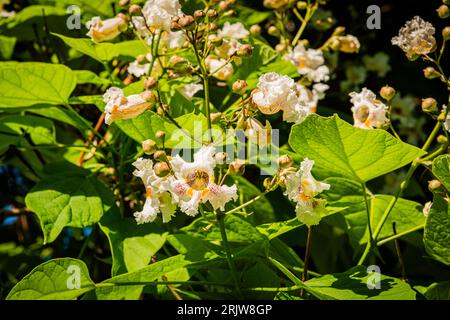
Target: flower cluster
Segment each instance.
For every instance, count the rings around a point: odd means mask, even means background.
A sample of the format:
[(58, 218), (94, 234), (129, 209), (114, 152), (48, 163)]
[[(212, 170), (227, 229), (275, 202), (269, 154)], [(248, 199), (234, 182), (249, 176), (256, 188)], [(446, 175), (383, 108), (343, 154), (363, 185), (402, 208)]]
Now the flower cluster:
[(358, 93), (354, 92), (350, 93), (351, 100), (350, 100), (353, 105), (351, 111), (353, 112), (354, 126), (360, 128), (366, 129), (383, 128), (389, 121), (386, 115), (388, 108), (387, 106), (377, 99), (376, 94), (364, 87), (361, 92)]
[(134, 213), (137, 223), (153, 222), (159, 212), (162, 214), (163, 222), (169, 222), (177, 207), (183, 212), (190, 216), (194, 216), (198, 214), (200, 204), (208, 202), (214, 210), (225, 210), (225, 205), (229, 202), (237, 199), (237, 189), (236, 185), (228, 186), (215, 182), (215, 174), (214, 170), (217, 164), (213, 146), (202, 146), (194, 155), (194, 162), (188, 162), (184, 160), (178, 155), (172, 158), (167, 156), (165, 161), (154, 164), (152, 160), (140, 158), (133, 164), (136, 168), (133, 174), (142, 179), (146, 190), (146, 200), (142, 211)]

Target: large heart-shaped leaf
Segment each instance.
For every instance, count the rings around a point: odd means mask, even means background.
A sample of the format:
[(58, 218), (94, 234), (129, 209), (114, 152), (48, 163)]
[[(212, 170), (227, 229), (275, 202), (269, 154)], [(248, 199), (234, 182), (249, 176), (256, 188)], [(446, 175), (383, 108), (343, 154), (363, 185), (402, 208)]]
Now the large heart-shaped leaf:
[(76, 85), (76, 77), (70, 69), (63, 65), (42, 63), (30, 62), (24, 62), (22, 63), (0, 63), (0, 86), (2, 89), (0, 92), (0, 108), (25, 107), (40, 104), (50, 104), (54, 105), (63, 104), (67, 104), (70, 96)]
[(327, 118), (312, 114), (300, 123), (293, 126), (289, 139), (289, 145), (302, 157), (307, 157), (315, 161), (315, 171), (319, 178), (338, 177), (343, 177), (358, 181), (367, 181), (395, 170), (411, 162), (418, 157), (422, 156), (425, 152), (413, 146), (402, 142), (381, 129), (367, 130), (354, 127), (341, 119), (336, 115)]
[(36, 267), (18, 283), (11, 290), (7, 297), (8, 300), (71, 300), (95, 288), (94, 282), (90, 279), (88, 269), (83, 261), (71, 258), (61, 258), (48, 261)]
[(432, 171), (436, 178), (438, 178), (447, 190), (447, 191), (450, 190), (450, 155), (446, 154), (448, 155), (443, 155), (438, 157), (434, 159), (432, 167)]

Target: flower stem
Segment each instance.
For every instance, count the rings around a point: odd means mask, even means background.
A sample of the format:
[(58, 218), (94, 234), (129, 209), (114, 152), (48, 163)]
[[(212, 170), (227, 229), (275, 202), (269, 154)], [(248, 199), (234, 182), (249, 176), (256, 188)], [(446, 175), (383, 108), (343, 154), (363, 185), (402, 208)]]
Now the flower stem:
[(366, 209), (367, 217), (368, 228), (369, 232), (370, 242), (373, 242), (373, 236), (371, 222), (371, 207), (367, 197), (367, 189), (365, 183), (361, 183), (363, 189), (365, 205)]
[(240, 287), (239, 280), (235, 267), (233, 260), (233, 259), (229, 246), (226, 233), (225, 224), (224, 220), (225, 216), (224, 214), (218, 213), (220, 214), (216, 214), (217, 220), (218, 220), (221, 234), (222, 241), (222, 245), (225, 251), (227, 259), (228, 264), (234, 281), (236, 290), (240, 297), (243, 297), (242, 294)]
[(316, 9), (317, 9), (318, 3), (316, 2), (313, 6), (309, 6), (307, 7), (305, 15), (302, 21), (302, 23), (299, 29), (292, 42), (292, 46), (295, 46), (299, 40), (305, 29), (309, 21), (313, 15)]
[[(313, 227), (309, 225), (308, 230), (307, 239), (305, 255), (304, 262), (304, 267), (302, 276), (301, 281), (304, 282), (307, 280), (308, 276), (308, 271), (310, 256), (311, 247), (312, 243), (312, 235)], [(300, 294), (301, 297), (305, 296), (304, 295), (304, 288), (302, 287)]]
[(400, 233), (395, 234), (389, 237), (377, 242), (377, 246), (380, 246), (386, 243), (399, 238), (410, 233), (423, 229), (425, 225), (423, 224), (422, 224), (408, 230), (404, 231)]

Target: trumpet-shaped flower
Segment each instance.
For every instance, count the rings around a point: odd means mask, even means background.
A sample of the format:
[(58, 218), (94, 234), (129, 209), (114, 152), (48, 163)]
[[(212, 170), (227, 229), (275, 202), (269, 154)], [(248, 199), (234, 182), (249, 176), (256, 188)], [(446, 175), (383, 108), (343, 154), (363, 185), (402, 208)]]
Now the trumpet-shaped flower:
[(287, 195), (290, 200), (296, 202), (296, 213), (299, 220), (309, 226), (318, 224), (322, 217), (326, 211), (325, 206), (326, 201), (321, 199), (315, 199), (316, 196), (323, 191), (329, 189), (330, 185), (316, 180), (313, 176), (311, 171), (315, 161), (305, 158), (302, 162), (300, 168), (297, 172), (291, 172), (286, 174), (285, 180), (286, 188), (285, 195)]
[(353, 113), (354, 122), (354, 126), (360, 128), (366, 129), (381, 128), (386, 125), (389, 121), (385, 114), (389, 108), (377, 99), (375, 94), (367, 88), (363, 88), (360, 93), (353, 92), (349, 94), (351, 96), (351, 100), (350, 100), (353, 105), (351, 109)]
[(400, 47), (406, 54), (408, 58), (414, 58), (419, 55), (424, 54), (430, 53), (434, 48), (436, 44), (436, 40), (434, 37), (435, 29), (431, 23), (424, 21), (420, 16), (416, 16), (411, 20), (406, 22), (405, 26), (400, 29), (398, 36), (392, 38), (391, 43)]
[(200, 203), (209, 202), (215, 210), (219, 209), (224, 210), (225, 204), (232, 200), (237, 200), (237, 189), (236, 184), (230, 187), (225, 185), (219, 185), (214, 182), (214, 168), (216, 164), (214, 156), (214, 147), (210, 146), (204, 146), (195, 153), (193, 162), (186, 162), (178, 155), (173, 158), (170, 163), (175, 175), (175, 179), (172, 183), (171, 187), (172, 191), (178, 198), (181, 210), (192, 217), (198, 214), (198, 207)]
[(146, 22), (148, 27), (152, 29), (161, 29), (166, 31), (170, 31), (171, 20), (174, 16), (178, 16), (182, 15), (181, 6), (178, 0), (147, 0), (142, 10)]
[(92, 40), (92, 41), (96, 43), (106, 41), (113, 39), (119, 35), (119, 34), (127, 29), (127, 21), (120, 16), (116, 16), (118, 17), (108, 19), (102, 21), (100, 17), (93, 17), (90, 21), (86, 23), (86, 27), (90, 30), (87, 34)]
[(299, 74), (308, 77), (312, 81), (316, 82), (327, 81), (329, 80), (329, 68), (324, 64), (324, 60), (322, 51), (309, 48), (307, 50), (301, 42), (294, 49), (294, 50), (285, 55), (285, 59), (291, 61), (297, 68)]
[(234, 39), (240, 39), (244, 38), (250, 34), (250, 33), (245, 27), (242, 23), (238, 22), (231, 24), (229, 23), (231, 22), (225, 22), (224, 26), (223, 27), (218, 33), (219, 37), (226, 37)]
[(107, 90), (103, 96), (103, 100), (106, 104), (105, 109), (106, 116), (105, 117), (105, 124), (111, 124), (113, 120), (124, 119), (130, 119), (135, 117), (139, 115), (151, 107), (152, 103), (143, 98), (142, 94), (136, 94), (126, 97), (121, 89), (116, 87), (112, 87)]

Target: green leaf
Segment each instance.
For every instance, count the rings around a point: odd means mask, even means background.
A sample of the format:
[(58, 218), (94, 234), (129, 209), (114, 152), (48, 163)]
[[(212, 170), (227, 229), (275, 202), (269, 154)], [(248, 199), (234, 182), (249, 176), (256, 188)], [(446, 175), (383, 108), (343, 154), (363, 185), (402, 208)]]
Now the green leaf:
[[(95, 288), (94, 282), (90, 279), (88, 269), (83, 261), (71, 258), (60, 258), (48, 261), (36, 267), (18, 283), (16, 284), (6, 298), (8, 300), (71, 300)], [(79, 288), (76, 287), (76, 278), (79, 274)]]
[(307, 157), (315, 161), (314, 171), (319, 179), (331, 177), (342, 177), (364, 182), (393, 171), (408, 164), (418, 157), (423, 156), (425, 152), (415, 147), (402, 142), (395, 138), (385, 131), (380, 129), (368, 130), (356, 128), (341, 119), (336, 115), (327, 118), (312, 114), (300, 123), (293, 126), (289, 138), (289, 145), (302, 157)]
[(49, 106), (40, 106), (38, 107), (34, 107), (27, 110), (27, 112), (35, 114), (56, 120), (70, 125), (81, 130), (88, 128), (91, 124), (76, 112), (72, 111), (72, 110), (59, 107)]
[(438, 261), (447, 265), (450, 265), (450, 212), (448, 202), (439, 195), (435, 194), (434, 197), (431, 209), (426, 219), (424, 234), (423, 238), (426, 251), (431, 256)]
[(2, 89), (0, 93), (0, 108), (25, 107), (40, 104), (50, 104), (54, 105), (63, 104), (67, 104), (70, 96), (76, 85), (76, 78), (72, 71), (67, 67), (63, 65), (31, 62), (24, 62), (22, 63), (0, 63), (0, 86)]
[(269, 240), (273, 239), (293, 230), (298, 228), (304, 224), (297, 219), (299, 218), (294, 218), (292, 219), (278, 222), (268, 223), (257, 226), (258, 231), (262, 234), (268, 237)]
[(108, 85), (110, 84), (110, 80), (102, 78), (98, 76), (93, 72), (88, 70), (75, 70), (73, 71), (77, 78), (77, 83), (80, 84), (89, 84), (104, 85)]
[(55, 33), (51, 33), (65, 42), (68, 46), (102, 63), (106, 63), (111, 60), (120, 56), (129, 57), (129, 60), (134, 60), (137, 55), (141, 54), (145, 54), (148, 50), (142, 43), (141, 41), (137, 40), (126, 41), (118, 43), (94, 43), (91, 39), (85, 38), (72, 38)]
[(11, 57), (13, 53), (17, 38), (13, 37), (9, 37), (1, 35), (0, 36), (0, 57), (5, 60), (9, 60)]
[(434, 159), (432, 167), (432, 171), (435, 177), (438, 178), (447, 190), (448, 192), (450, 189), (450, 155), (442, 155)]
[(53, 122), (50, 120), (35, 116), (29, 115), (25, 117), (17, 115), (11, 115), (0, 118), (0, 133), (17, 136), (21, 138), (18, 141), (22, 142), (18, 146), (30, 146), (23, 136), (24, 134), (28, 134), (32, 142), (37, 145), (44, 144), (52, 144), (56, 143), (55, 134), (55, 130)]
[(168, 242), (176, 249), (178, 253), (185, 255), (188, 259), (197, 261), (198, 260), (206, 260), (218, 257), (218, 254), (222, 251), (221, 247), (212, 243), (208, 241), (203, 240), (188, 234), (173, 234), (168, 237)]
[(398, 279), (380, 274), (380, 289), (375, 288), (369, 289), (367, 284), (373, 285), (376, 275), (371, 272), (368, 273), (366, 267), (362, 266), (358, 266), (342, 273), (330, 274), (314, 278), (305, 282), (305, 285), (312, 289), (311, 293), (321, 300), (415, 300), (416, 294), (414, 290), (406, 283)]
[(89, 226), (99, 221), (104, 212), (108, 211), (114, 204), (114, 197), (112, 193), (104, 184), (99, 181), (88, 171), (67, 163), (58, 163), (48, 165), (46, 169), (52, 172), (44, 177), (26, 196), (25, 201), (28, 208), (38, 216), (44, 236), (44, 242), (46, 243), (54, 241), (65, 226), (76, 227), (81, 228)]
[(104, 215), (100, 222), (100, 228), (108, 238), (110, 246), (113, 261), (112, 268), (112, 275), (116, 275), (141, 269), (149, 264), (152, 256), (156, 254), (166, 241), (166, 235), (157, 224), (150, 224), (138, 225), (134, 218), (122, 218), (116, 207)]
[(440, 282), (434, 283), (427, 288), (424, 294), (425, 297), (429, 300), (450, 300), (450, 281), (442, 281), (444, 282)]

